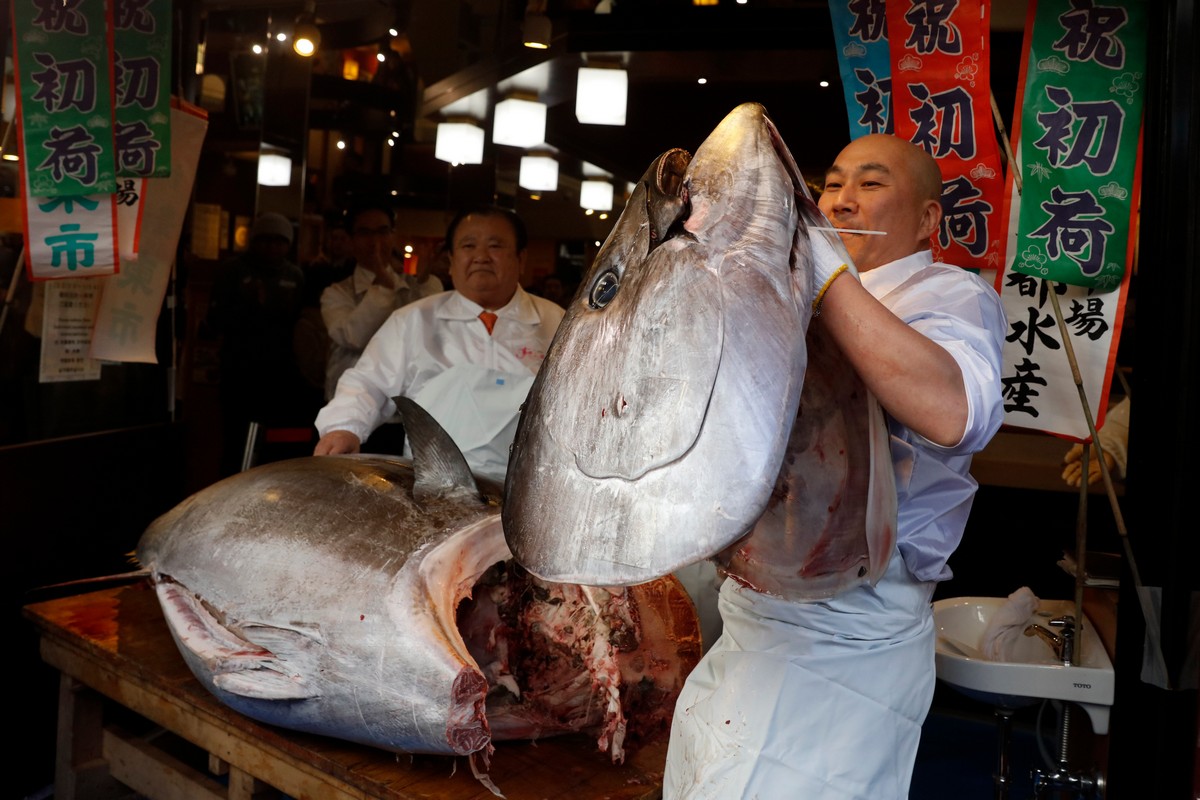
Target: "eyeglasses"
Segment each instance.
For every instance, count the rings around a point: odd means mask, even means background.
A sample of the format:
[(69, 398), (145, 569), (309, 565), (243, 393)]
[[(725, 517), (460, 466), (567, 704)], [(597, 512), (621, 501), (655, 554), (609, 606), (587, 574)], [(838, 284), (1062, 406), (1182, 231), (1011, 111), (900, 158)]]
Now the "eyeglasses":
[(391, 236), (393, 232), (393, 228), (389, 226), (370, 229), (366, 228), (356, 228), (352, 231), (354, 236), (363, 238), (372, 237), (384, 237)]

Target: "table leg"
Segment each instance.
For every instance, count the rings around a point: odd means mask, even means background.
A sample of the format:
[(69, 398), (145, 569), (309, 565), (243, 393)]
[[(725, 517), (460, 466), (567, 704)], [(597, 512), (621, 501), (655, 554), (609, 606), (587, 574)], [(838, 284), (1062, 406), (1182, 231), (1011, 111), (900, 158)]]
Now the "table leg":
[(55, 800), (104, 800), (129, 796), (130, 789), (112, 778), (103, 751), (103, 697), (64, 673), (60, 677), (55, 778)]

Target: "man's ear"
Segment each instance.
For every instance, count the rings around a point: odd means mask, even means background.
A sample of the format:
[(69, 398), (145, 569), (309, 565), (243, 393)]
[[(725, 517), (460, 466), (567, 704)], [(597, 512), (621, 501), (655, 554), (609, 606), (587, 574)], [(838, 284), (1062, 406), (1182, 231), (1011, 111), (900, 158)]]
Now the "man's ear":
[(943, 210), (940, 200), (925, 200), (921, 215), (919, 232), (921, 242), (932, 236), (937, 230), (943, 215)]

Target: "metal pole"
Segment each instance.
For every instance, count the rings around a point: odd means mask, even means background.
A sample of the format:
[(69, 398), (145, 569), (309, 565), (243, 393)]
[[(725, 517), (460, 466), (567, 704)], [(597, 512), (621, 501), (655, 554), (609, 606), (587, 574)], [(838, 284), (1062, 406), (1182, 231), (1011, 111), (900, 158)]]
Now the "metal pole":
[(0, 311), (0, 333), (2, 333), (14, 295), (24, 269), (25, 260), (27, 248), (23, 246), (15, 265), (14, 270), (4, 301), (3, 307)]
[(993, 709), (997, 724), (997, 762), (996, 771), (993, 778), (995, 788), (994, 793), (994, 800), (1008, 800), (1011, 779), (1010, 775), (1011, 769), (1009, 754), (1010, 748), (1013, 710), (997, 706)]

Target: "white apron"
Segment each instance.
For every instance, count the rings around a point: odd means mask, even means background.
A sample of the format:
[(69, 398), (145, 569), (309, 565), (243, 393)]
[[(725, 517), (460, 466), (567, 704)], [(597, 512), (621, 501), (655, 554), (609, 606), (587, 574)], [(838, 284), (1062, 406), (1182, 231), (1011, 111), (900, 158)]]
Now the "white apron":
[(877, 587), (860, 587), (824, 602), (798, 603), (763, 595), (726, 580), (719, 601), (724, 633), (688, 678), (675, 707), (664, 780), (664, 799), (801, 798), (805, 800), (904, 800), (907, 796), (922, 723), (931, 703), (935, 682), (932, 610), (930, 604), (934, 584), (913, 579), (897, 551)]
[[(534, 381), (534, 374), (521, 375), (467, 364), (448, 368), (431, 379), (415, 393), (413, 399), (433, 416), (457, 444), (473, 471), (503, 482), (507, 467), (510, 447), (514, 438), (520, 409)], [(406, 439), (405, 453), (412, 455)]]

